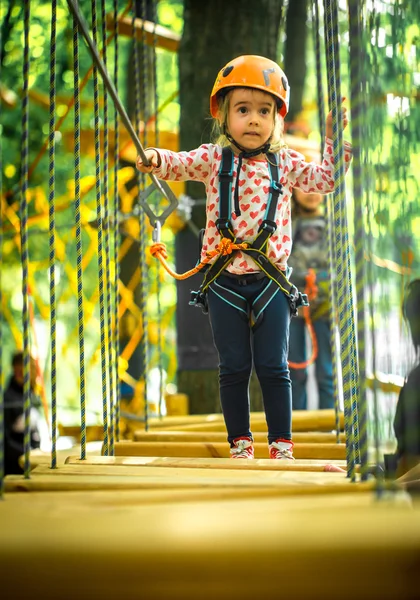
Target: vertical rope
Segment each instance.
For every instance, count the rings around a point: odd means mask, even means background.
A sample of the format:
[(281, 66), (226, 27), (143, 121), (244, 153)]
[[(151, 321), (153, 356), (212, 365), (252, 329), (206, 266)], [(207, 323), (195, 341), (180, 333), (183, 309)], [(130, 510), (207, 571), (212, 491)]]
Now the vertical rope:
[[(0, 310), (0, 499), (2, 499), (4, 494), (4, 397), (3, 374), (3, 311)], [(3, 170), (3, 162), (2, 125), (0, 119), (0, 308), (3, 306), (2, 281), (3, 238), (3, 180), (2, 176)], [(0, 79), (1, 81), (2, 55), (1, 51), (3, 42), (2, 37), (2, 29), (0, 26)], [(2, 114), (2, 104), (0, 101), (0, 118)]]
[[(156, 261), (156, 268), (157, 272), (156, 276), (157, 312), (158, 325), (157, 338), (158, 363), (159, 377), (159, 391), (158, 414), (162, 418), (162, 402), (164, 394), (163, 377), (163, 349), (162, 326), (162, 317), (161, 294), (162, 288), (160, 276), (160, 263)], [(156, 51), (157, 45), (157, 38), (156, 27), (158, 23), (157, 6), (157, 0), (153, 0), (152, 5), (152, 19), (154, 24), (153, 31), (152, 72), (153, 70), (153, 89), (154, 93), (153, 98), (153, 106), (155, 129), (155, 145), (159, 148), (159, 114), (158, 109), (159, 105), (158, 100), (158, 84), (157, 61), (157, 55)]]
[[(145, 430), (148, 430), (149, 409), (148, 400), (148, 382), (147, 378), (149, 370), (148, 318), (147, 311), (148, 287), (148, 269), (146, 259), (146, 253), (147, 249), (146, 238), (147, 233), (146, 226), (146, 220), (144, 211), (140, 211), (140, 257), (141, 279), (141, 311), (143, 323), (143, 335), (142, 339), (143, 355), (144, 391), (145, 413)], [(140, 113), (143, 117), (144, 128), (143, 135), (143, 146), (147, 148), (148, 97), (147, 93), (148, 87), (148, 70), (147, 49), (145, 23), (147, 16), (147, 4), (146, 0), (142, 0), (141, 4), (142, 16), (142, 57), (143, 61), (142, 68), (143, 80), (139, 90), (140, 108)], [(141, 175), (141, 189), (144, 190), (145, 186), (145, 174)]]
[(367, 245), (363, 211), (363, 169), (362, 154), (364, 142), (364, 120), (366, 112), (364, 75), (361, 65), (366, 65), (366, 59), (364, 50), (364, 40), (361, 27), (362, 23), (361, 6), (359, 0), (348, 0), (350, 54), (350, 77), (351, 121), (353, 145), (353, 193), (355, 205), (354, 215), (356, 276), (357, 318), (357, 333), (359, 357), (359, 411), (360, 439), (361, 481), (368, 480), (368, 448), (366, 378), (366, 298), (365, 294), (366, 284), (366, 272), (364, 252)]
[(30, 478), (30, 415), (31, 405), (30, 382), (30, 342), (29, 319), (28, 273), (29, 267), (27, 222), (28, 218), (27, 196), (28, 188), (28, 154), (29, 102), (29, 73), (30, 63), (29, 46), (30, 24), (30, 0), (24, 0), (24, 38), (23, 73), (22, 111), (21, 170), (20, 228), (21, 248), (23, 308), (22, 312), (23, 330), (23, 338), (24, 404), (24, 472), (25, 478)]
[[(141, 340), (143, 373), (144, 383), (144, 400), (145, 430), (148, 431), (148, 426), (147, 377), (147, 356), (148, 352), (147, 337), (147, 319), (146, 310), (147, 294), (146, 290), (147, 268), (145, 261), (144, 243), (146, 235), (145, 218), (144, 211), (140, 210), (139, 218), (140, 222), (140, 234), (139, 249), (141, 280), (140, 285), (141, 307), (142, 322), (143, 334)], [(141, 92), (140, 80), (139, 76), (140, 70), (139, 49), (136, 35), (135, 22), (135, 6), (134, 9), (132, 27), (134, 46), (135, 91), (135, 115), (136, 129), (140, 132), (141, 116), (142, 103), (145, 111), (144, 102), (144, 88)], [(145, 176), (137, 172), (136, 175), (138, 186), (138, 197), (140, 197), (141, 192), (144, 188)], [(144, 133), (142, 141), (143, 145), (146, 145), (146, 131), (144, 127)], [(145, 36), (144, 25), (144, 20), (143, 18), (142, 41)], [(146, 124), (145, 112), (142, 119)], [(142, 11), (145, 6), (142, 0)], [(145, 46), (143, 43), (143, 54)], [(144, 59), (142, 67), (144, 68)], [(142, 76), (145, 77), (145, 72)]]
[[(330, 339), (332, 362), (332, 371), (334, 386), (334, 399), (335, 419), (336, 441), (340, 443), (339, 393), (340, 385), (337, 364), (336, 324), (337, 316), (336, 300), (335, 257), (335, 250), (333, 240), (333, 210), (331, 193), (326, 198), (327, 215), (328, 257), (330, 280), (331, 284), (328, 289), (329, 303)], [(320, 154), (323, 156), (325, 137), (325, 118), (326, 114), (325, 110), (324, 93), (322, 82), (323, 76), (322, 72), (321, 53), (320, 35), (319, 31), (320, 27), (319, 11), (318, 0), (314, 0), (313, 5), (313, 18), (312, 25), (316, 58), (317, 88), (319, 127), (321, 138)]]
[[(104, 105), (103, 112), (104, 117), (103, 130), (104, 134), (103, 157), (103, 196), (104, 212), (105, 234), (105, 261), (106, 283), (106, 300), (107, 322), (106, 333), (108, 344), (108, 366), (109, 388), (109, 397), (110, 447), (109, 451), (110, 455), (114, 455), (115, 430), (114, 429), (114, 378), (113, 373), (114, 367), (112, 337), (112, 324), (111, 313), (112, 309), (111, 300), (111, 274), (110, 251), (110, 218), (109, 195), (109, 179), (108, 175), (109, 165), (109, 138), (108, 95), (104, 87), (103, 98)], [(106, 14), (106, 4), (105, 0), (101, 0), (102, 42), (103, 61), (106, 69), (107, 67), (107, 55)]]
[(55, 120), (56, 98), (56, 33), (57, 11), (57, 0), (52, 0), (51, 31), (50, 58), (50, 86), (49, 109), (49, 263), (50, 285), (50, 326), (51, 348), (51, 401), (52, 423), (52, 441), (51, 468), (56, 468), (57, 464), (57, 455), (56, 451), (57, 437), (57, 405), (56, 382), (56, 287), (55, 276), (56, 256), (55, 227)]
[[(108, 405), (107, 382), (107, 366), (106, 347), (105, 324), (105, 307), (104, 284), (103, 255), (103, 243), (101, 189), (101, 167), (100, 144), (99, 87), (97, 66), (93, 67), (94, 103), (95, 161), (95, 179), (96, 199), (98, 250), (98, 272), (99, 294), (100, 316), (100, 329), (101, 363), (102, 395), (103, 417), (103, 452), (106, 457), (109, 453), (108, 430)], [(97, 15), (96, 0), (92, 0), (92, 40), (97, 47)]]
[[(367, 236), (368, 263), (367, 274), (369, 297), (368, 305), (369, 311), (371, 355), (373, 380), (373, 431), (374, 439), (376, 464), (379, 465), (381, 461), (380, 450), (379, 417), (379, 411), (377, 379), (377, 344), (375, 328), (374, 329), (375, 309), (376, 285), (373, 260), (373, 242), (374, 236), (372, 228), (374, 217), (371, 199), (371, 191), (375, 189), (376, 182), (376, 178), (375, 174), (370, 167), (372, 163), (371, 147), (368, 147), (364, 161), (364, 186), (366, 190)], [(376, 53), (377, 45), (371, 45), (371, 50), (373, 53), (372, 59), (366, 52), (366, 68), (371, 75), (370, 86), (376, 87), (376, 81), (379, 71)], [(373, 132), (377, 125), (373, 120), (371, 112), (366, 122), (365, 135), (365, 139), (374, 139)], [(383, 479), (378, 469), (376, 475), (376, 491), (377, 497), (381, 496), (384, 488)], [(372, 13), (369, 19), (369, 25), (367, 31), (369, 32), (373, 29), (375, 22), (375, 12), (374, 5), (372, 5)], [(377, 35), (378, 29), (375, 30)]]
[(342, 130), (341, 107), (337, 107), (337, 92), (336, 65), (334, 51), (333, 25), (332, 21), (333, 17), (331, 0), (325, 0), (324, 4), (326, 23), (326, 45), (328, 73), (333, 123), (333, 145), (335, 189), (334, 194), (335, 232), (337, 255), (337, 268), (338, 306), (340, 330), (341, 352), (344, 404), (346, 439), (346, 454), (348, 470), (348, 476), (355, 482), (354, 439), (351, 418), (351, 391), (350, 370), (351, 364), (350, 327), (348, 311), (348, 295), (349, 297), (345, 241), (344, 223), (345, 219), (344, 202), (344, 176), (342, 150)]
[(73, 20), (73, 48), (74, 70), (74, 131), (75, 143), (74, 147), (75, 189), (75, 216), (76, 238), (77, 283), (78, 303), (78, 323), (79, 345), (80, 375), (80, 399), (81, 421), (81, 458), (83, 461), (86, 457), (86, 396), (85, 373), (84, 338), (84, 311), (83, 288), (83, 272), (82, 263), (83, 253), (82, 249), (81, 210), (80, 177), (80, 139), (81, 135), (80, 126), (80, 96), (79, 73), (79, 56), (78, 25), (75, 17)]
[[(119, 195), (118, 191), (119, 185), (118, 171), (119, 167), (119, 118), (117, 109), (115, 107), (114, 116), (114, 318), (113, 341), (113, 346), (115, 350), (115, 367), (116, 385), (115, 408), (115, 430), (116, 440), (119, 441), (120, 437), (120, 401), (119, 368), (119, 357), (120, 353), (119, 348), (119, 296), (119, 277), (120, 273), (119, 268)], [(119, 54), (118, 25), (118, 0), (113, 0), (114, 20), (114, 82), (115, 88), (118, 94), (118, 76)]]
[[(352, 421), (355, 449), (355, 458), (356, 462), (360, 462), (359, 442), (359, 422), (358, 411), (359, 389), (359, 373), (355, 321), (355, 311), (354, 307), (351, 262), (349, 238), (349, 231), (346, 213), (346, 203), (344, 181), (345, 174), (344, 161), (344, 150), (341, 142), (339, 149), (339, 157), (340, 163), (339, 168), (342, 179), (342, 198), (341, 198), (343, 221), (343, 233), (345, 257), (347, 264), (348, 292), (347, 318), (349, 327), (350, 355), (351, 399)], [(338, 7), (336, 2), (332, 4), (332, 33), (334, 45), (334, 54), (336, 66), (336, 86), (338, 97), (341, 103), (341, 73), (339, 47), (338, 14)], [(340, 129), (342, 133), (341, 116), (341, 110), (339, 111), (340, 121)]]

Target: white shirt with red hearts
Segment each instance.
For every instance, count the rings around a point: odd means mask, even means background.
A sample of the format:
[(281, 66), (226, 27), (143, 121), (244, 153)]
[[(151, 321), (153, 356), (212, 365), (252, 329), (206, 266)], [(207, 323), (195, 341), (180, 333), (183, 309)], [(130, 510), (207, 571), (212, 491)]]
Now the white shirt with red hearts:
[[(291, 233), (290, 200), (293, 187), (297, 187), (306, 193), (315, 192), (325, 194), (333, 191), (334, 185), (332, 140), (326, 139), (324, 154), (322, 164), (306, 162), (303, 155), (288, 148), (281, 149), (278, 153), (279, 178), (283, 193), (279, 196), (275, 220), (278, 228), (268, 241), (268, 258), (280, 268), (285, 271), (292, 244)], [(206, 257), (206, 252), (213, 250), (220, 241), (220, 236), (216, 227), (216, 221), (219, 216), (219, 172), (222, 153), (221, 147), (213, 144), (203, 144), (198, 148), (188, 152), (175, 152), (156, 148), (161, 158), (161, 165), (153, 171), (159, 179), (180, 181), (191, 180), (203, 182), (206, 188), (206, 229), (203, 241), (201, 260)], [(270, 181), (270, 173), (267, 161), (243, 158), (239, 182), (239, 204), (241, 214), (237, 217), (233, 211), (230, 216), (235, 236), (244, 241), (252, 242), (256, 237), (266, 211)], [(235, 274), (253, 273), (260, 270), (258, 266), (249, 256), (239, 251), (228, 267), (228, 271)], [(345, 169), (347, 173), (351, 159), (351, 145), (345, 142), (344, 147)], [(235, 155), (231, 205), (234, 211), (234, 200), (233, 196), (236, 183), (238, 159)]]

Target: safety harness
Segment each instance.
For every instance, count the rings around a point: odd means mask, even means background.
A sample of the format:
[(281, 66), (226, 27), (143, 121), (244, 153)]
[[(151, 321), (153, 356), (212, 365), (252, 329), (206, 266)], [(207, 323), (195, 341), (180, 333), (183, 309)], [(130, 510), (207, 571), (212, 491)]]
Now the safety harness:
[[(277, 156), (272, 153), (267, 153), (267, 157), (271, 181), (265, 216), (260, 226), (255, 240), (248, 243), (235, 236), (230, 218), (234, 161), (233, 151), (228, 146), (222, 149), (222, 158), (219, 170), (219, 217), (216, 222), (216, 227), (220, 235), (221, 239), (226, 238), (234, 244), (245, 244), (241, 251), (250, 256), (259, 266), (262, 273), (242, 277), (258, 278), (267, 276), (269, 280), (264, 289), (250, 307), (247, 300), (239, 294), (223, 286), (216, 281), (235, 257), (238, 250), (225, 254), (221, 254), (206, 271), (201, 285), (198, 291), (192, 291), (190, 305), (200, 307), (206, 315), (208, 311), (207, 294), (209, 288), (226, 302), (239, 310), (247, 320), (251, 320), (252, 326), (255, 327), (261, 319), (264, 310), (275, 295), (281, 290), (289, 300), (292, 315), (296, 316), (298, 307), (308, 305), (307, 296), (299, 292), (297, 288), (289, 281), (285, 275), (267, 256), (267, 247), (269, 238), (273, 235), (277, 228), (275, 217), (279, 195), (283, 193), (282, 186), (279, 182)], [(235, 192), (235, 215), (240, 216), (239, 204), (236, 200)]]

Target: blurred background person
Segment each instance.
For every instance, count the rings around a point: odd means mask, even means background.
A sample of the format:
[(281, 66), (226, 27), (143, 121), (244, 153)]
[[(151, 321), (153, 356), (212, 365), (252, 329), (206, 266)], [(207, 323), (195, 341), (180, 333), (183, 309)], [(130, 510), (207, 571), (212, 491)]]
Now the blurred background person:
[[(334, 407), (334, 392), (332, 368), (332, 355), (330, 329), (329, 276), (329, 266), (327, 224), (322, 211), (323, 196), (316, 193), (307, 194), (294, 187), (292, 198), (292, 213), (293, 245), (288, 264), (293, 270), (290, 279), (302, 293), (307, 287), (307, 282), (312, 280), (309, 297), (310, 304), (309, 313), (316, 339), (317, 353), (315, 364), (315, 373), (320, 409), (329, 409)], [(300, 308), (298, 317), (291, 320), (290, 331), (289, 356), (292, 385), (293, 410), (306, 410), (308, 402), (308, 367), (303, 366), (308, 360), (307, 338), (306, 333), (308, 327)], [(299, 368), (293, 368), (293, 364), (303, 365)]]
[[(24, 453), (24, 427), (25, 423), (24, 410), (24, 391), (23, 352), (19, 351), (13, 355), (11, 363), (12, 373), (4, 393), (4, 453), (5, 475), (12, 474), (22, 474), (23, 470), (19, 463), (19, 459)], [(31, 437), (30, 441), (31, 449), (36, 449), (40, 447), (40, 436), (38, 424), (39, 424), (41, 401), (35, 392), (36, 386), (36, 365), (35, 361), (31, 356), (30, 363), (30, 368), (31, 408), (30, 421)]]

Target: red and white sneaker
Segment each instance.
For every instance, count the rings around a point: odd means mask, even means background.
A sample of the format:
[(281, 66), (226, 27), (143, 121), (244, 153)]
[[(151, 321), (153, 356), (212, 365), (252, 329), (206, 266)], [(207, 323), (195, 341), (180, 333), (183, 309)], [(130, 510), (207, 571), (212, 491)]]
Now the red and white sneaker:
[(230, 449), (231, 458), (236, 459), (240, 459), (244, 458), (247, 459), (254, 459), (254, 453), (253, 440), (249, 437), (241, 437), (233, 440), (233, 445)]
[(270, 444), (269, 445), (269, 459), (284, 459), (295, 460), (293, 456), (293, 449), (294, 443), (290, 440), (286, 440), (280, 438)]

